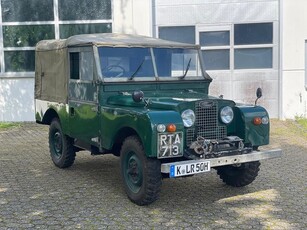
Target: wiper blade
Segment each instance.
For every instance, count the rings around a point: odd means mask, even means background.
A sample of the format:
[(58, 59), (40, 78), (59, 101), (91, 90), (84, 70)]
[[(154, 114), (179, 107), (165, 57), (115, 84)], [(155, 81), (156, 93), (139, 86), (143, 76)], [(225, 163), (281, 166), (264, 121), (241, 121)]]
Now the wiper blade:
[(188, 72), (190, 67), (191, 62), (191, 58), (190, 58), (185, 71), (183, 75), (178, 78), (180, 79), (184, 79)]
[(144, 62), (145, 62), (145, 57), (143, 60), (135, 71), (128, 79), (129, 80), (133, 80), (136, 75), (141, 68)]

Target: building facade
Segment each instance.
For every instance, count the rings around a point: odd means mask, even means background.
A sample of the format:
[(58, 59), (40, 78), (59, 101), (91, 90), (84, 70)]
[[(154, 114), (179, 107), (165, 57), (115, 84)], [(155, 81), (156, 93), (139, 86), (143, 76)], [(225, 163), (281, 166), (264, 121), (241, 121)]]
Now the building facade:
[(287, 0), (192, 0), (188, 1), (182, 0), (68, 0), (1, 0), (0, 13), (0, 121), (34, 121), (34, 48), (37, 41), (44, 39), (59, 39), (82, 33), (101, 33), (108, 32), (138, 34), (196, 44), (200, 44), (208, 73), (214, 80), (211, 85), (210, 94), (217, 96), (222, 95), (226, 98), (240, 102), (252, 104), (255, 99), (255, 92), (258, 87), (263, 87), (263, 97), (260, 102), (274, 118), (292, 118), (296, 116), (306, 116), (307, 104), (306, 88), (307, 76), (306, 69), (307, 61), (307, 32), (302, 29), (307, 27), (307, 19), (303, 12), (307, 10), (307, 2), (300, 0), (295, 1)]

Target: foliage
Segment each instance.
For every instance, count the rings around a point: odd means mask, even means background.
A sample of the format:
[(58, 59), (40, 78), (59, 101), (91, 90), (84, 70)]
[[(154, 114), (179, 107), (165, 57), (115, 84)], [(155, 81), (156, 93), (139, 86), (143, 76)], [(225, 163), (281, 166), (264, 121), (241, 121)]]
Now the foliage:
[(307, 118), (300, 117), (296, 116), (298, 117), (295, 117), (296, 122), (304, 129), (305, 129), (307, 133)]
[(14, 127), (18, 127), (20, 124), (15, 122), (14, 123), (10, 122), (0, 122), (0, 131), (3, 130), (9, 129)]

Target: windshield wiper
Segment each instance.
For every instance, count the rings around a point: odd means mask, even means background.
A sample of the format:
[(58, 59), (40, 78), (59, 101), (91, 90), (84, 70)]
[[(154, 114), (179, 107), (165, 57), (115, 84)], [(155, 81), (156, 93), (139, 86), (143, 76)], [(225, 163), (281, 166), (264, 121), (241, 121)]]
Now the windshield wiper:
[(184, 79), (188, 72), (190, 67), (191, 62), (191, 58), (190, 58), (185, 71), (183, 75), (178, 78), (180, 79)]
[(129, 80), (133, 80), (136, 75), (141, 68), (144, 62), (145, 62), (145, 57), (143, 60), (135, 71), (128, 79)]

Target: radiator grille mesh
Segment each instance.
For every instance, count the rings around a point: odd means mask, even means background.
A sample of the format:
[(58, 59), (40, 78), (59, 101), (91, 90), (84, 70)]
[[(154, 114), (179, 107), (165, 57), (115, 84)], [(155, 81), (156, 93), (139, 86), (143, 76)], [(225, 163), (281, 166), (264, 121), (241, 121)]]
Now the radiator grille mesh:
[(216, 102), (208, 101), (199, 101), (201, 102), (196, 102), (195, 107), (195, 115), (196, 117), (195, 126), (186, 130), (186, 143), (188, 147), (193, 141), (195, 141), (198, 136), (202, 136), (206, 139), (215, 139), (213, 140), (225, 138), (227, 134), (227, 131), (226, 126), (222, 126), (218, 124), (218, 107)]

